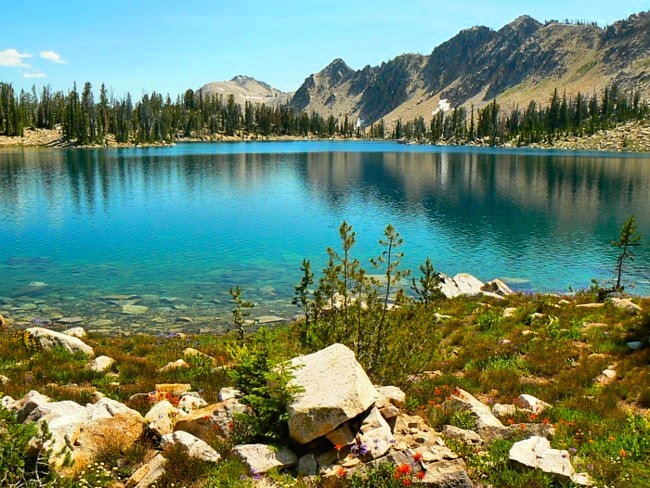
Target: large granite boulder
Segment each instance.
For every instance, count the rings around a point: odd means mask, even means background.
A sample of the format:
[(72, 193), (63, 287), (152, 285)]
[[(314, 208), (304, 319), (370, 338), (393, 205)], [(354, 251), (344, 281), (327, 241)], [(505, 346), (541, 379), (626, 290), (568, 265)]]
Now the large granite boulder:
[(357, 445), (364, 446), (367, 454), (371, 459), (376, 459), (384, 455), (392, 446), (396, 442), (390, 427), (375, 406), (363, 421), (357, 437)]
[(512, 446), (509, 452), (509, 457), (510, 461), (518, 465), (541, 470), (546, 473), (552, 474), (563, 482), (571, 481), (576, 484), (585, 485), (589, 485), (589, 478), (584, 474), (577, 474), (570, 461), (568, 452), (564, 450), (552, 449), (549, 442), (545, 437), (533, 436), (528, 439), (517, 442)]
[(211, 462), (218, 462), (221, 458), (220, 454), (210, 447), (207, 443), (187, 432), (181, 431), (178, 431), (165, 435), (161, 439), (161, 447), (166, 448), (177, 445), (191, 457), (201, 460)]
[(246, 411), (246, 406), (235, 399), (231, 398), (229, 400), (194, 410), (190, 413), (178, 419), (173, 430), (189, 432), (200, 439), (208, 442), (217, 437), (225, 438), (229, 436), (233, 426), (235, 415)]
[(144, 418), (150, 430), (151, 430), (159, 436), (163, 436), (173, 432), (175, 419), (180, 416), (181, 412), (176, 408), (166, 399), (155, 404), (147, 413)]
[(244, 445), (237, 445), (232, 449), (232, 453), (242, 459), (249, 467), (252, 473), (259, 474), (264, 473), (275, 468), (289, 468), (297, 465), (298, 459), (295, 453), (286, 447), (282, 446), (278, 447), (261, 444), (248, 444)]
[(467, 273), (460, 273), (455, 275), (453, 279), (462, 295), (474, 295), (481, 294), (482, 288), (484, 285), (484, 283), (472, 275)]
[(313, 354), (294, 358), (291, 362), (294, 376), (289, 384), (298, 387), (302, 390), (287, 404), (289, 432), (291, 438), (301, 444), (305, 444), (330, 432), (343, 423), (355, 417), (373, 405), (379, 395), (362, 367), (357, 361), (353, 352), (343, 344), (335, 344)]
[(612, 305), (617, 308), (624, 310), (632, 314), (636, 314), (641, 312), (641, 307), (633, 302), (629, 299), (612, 297), (607, 300)]
[(97, 372), (103, 372), (111, 368), (115, 361), (115, 360), (105, 355), (103, 355), (98, 357), (93, 360), (88, 364), (88, 368), (92, 371)]
[(45, 417), (40, 420), (46, 422), (51, 436), (41, 447), (50, 452), (49, 462), (54, 470), (65, 476), (71, 476), (84, 469), (91, 464), (96, 456), (107, 448), (117, 448), (124, 451), (131, 447), (142, 435), (144, 428), (144, 420), (139, 413), (114, 400), (108, 398), (104, 398), (93, 404), (89, 404), (81, 410), (75, 409), (75, 412), (54, 416)]
[(501, 280), (497, 278), (490, 281), (484, 284), (481, 288), (482, 291), (496, 294), (503, 297), (510, 295), (514, 293), (510, 287), (505, 283)]
[(51, 349), (55, 347), (62, 347), (72, 354), (80, 352), (91, 357), (94, 356), (94, 352), (93, 348), (83, 342), (83, 341), (76, 337), (39, 327), (33, 327), (26, 330), (28, 331), (40, 345), (44, 349)]

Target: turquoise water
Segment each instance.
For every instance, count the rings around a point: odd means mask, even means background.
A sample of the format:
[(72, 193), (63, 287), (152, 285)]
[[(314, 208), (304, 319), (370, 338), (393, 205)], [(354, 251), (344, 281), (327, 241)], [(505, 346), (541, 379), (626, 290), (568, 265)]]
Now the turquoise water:
[[(155, 316), (178, 315), (187, 305), (194, 313), (225, 318), (229, 306), (227, 288), (240, 284), (245, 294), (259, 304), (255, 313), (294, 313), (288, 302), (300, 274), (299, 266), (303, 256), (324, 265), (326, 245), (338, 245), (337, 227), (344, 218), (353, 225), (359, 238), (355, 254), (365, 262), (379, 252), (376, 243), (387, 223), (392, 223), (405, 238), (405, 265), (415, 269), (429, 255), (438, 269), (449, 274), (469, 272), (484, 280), (501, 277), (518, 289), (555, 292), (587, 286), (592, 277), (610, 278), (614, 256), (608, 245), (629, 213), (635, 215), (646, 240), (628, 274), (638, 294), (650, 294), (650, 156), (574, 152), (406, 146), (388, 142), (267, 142), (259, 143), (185, 144), (163, 148), (80, 150), (5, 150), (0, 153), (0, 294), (9, 312), (26, 315), (23, 304), (36, 302), (29, 315), (48, 317), (41, 309), (80, 314), (90, 307), (93, 316), (117, 318), (114, 304), (105, 304), (98, 297), (114, 293), (139, 295)], [(160, 300), (167, 295), (177, 298), (165, 304)], [(181, 307), (169, 311), (170, 302)]]

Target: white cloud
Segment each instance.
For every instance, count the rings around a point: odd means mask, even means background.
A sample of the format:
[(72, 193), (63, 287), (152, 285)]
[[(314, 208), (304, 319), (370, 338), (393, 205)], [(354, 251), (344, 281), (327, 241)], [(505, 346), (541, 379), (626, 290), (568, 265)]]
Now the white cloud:
[(23, 72), (23, 77), (26, 78), (45, 78), (47, 75), (45, 73), (39, 72)]
[(22, 67), (27, 68), (31, 66), (23, 61), (24, 58), (32, 58), (32, 54), (22, 53), (14, 49), (6, 49), (0, 52), (0, 66)]
[(40, 51), (39, 54), (41, 58), (60, 64), (66, 64), (67, 62), (66, 60), (62, 59), (60, 54), (59, 54), (54, 51)]

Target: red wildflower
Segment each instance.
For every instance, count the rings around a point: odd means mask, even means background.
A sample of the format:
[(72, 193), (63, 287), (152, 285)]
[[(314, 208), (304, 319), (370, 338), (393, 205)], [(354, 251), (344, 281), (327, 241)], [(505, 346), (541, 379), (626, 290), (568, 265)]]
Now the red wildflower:
[(546, 417), (543, 421), (544, 424), (549, 424), (550, 422), (551, 421), (547, 418)]
[(408, 464), (402, 464), (397, 467), (397, 472), (401, 474), (406, 475), (410, 473), (411, 471), (411, 466)]
[(425, 473), (423, 471), (419, 471), (417, 475), (418, 479), (422, 480), (425, 476)]
[(525, 430), (526, 426), (523, 422), (522, 424), (521, 422), (520, 427), (522, 430)]
[(340, 477), (344, 477), (346, 476), (346, 472), (344, 468), (342, 468), (342, 467), (338, 469), (337, 473)]
[(414, 461), (419, 462), (422, 460), (422, 454), (418, 453), (415, 453), (413, 457)]
[(510, 418), (507, 420), (508, 424), (512, 425), (513, 423), (514, 425), (514, 420)]
[(408, 486), (411, 485), (411, 481), (407, 478), (406, 478), (402, 480), (404, 481), (403, 482), (404, 486)]
[(623, 449), (622, 448), (619, 452), (619, 454), (623, 457), (627, 455), (627, 452)]
[(335, 448), (339, 453), (343, 448), (343, 445), (341, 444), (337, 444), (336, 443)]

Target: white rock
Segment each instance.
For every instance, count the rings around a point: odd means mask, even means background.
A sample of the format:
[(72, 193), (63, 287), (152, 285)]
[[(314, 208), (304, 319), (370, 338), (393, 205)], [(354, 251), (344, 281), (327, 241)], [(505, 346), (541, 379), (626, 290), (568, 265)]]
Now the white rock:
[(171, 371), (177, 369), (185, 368), (189, 368), (189, 364), (187, 363), (182, 359), (177, 360), (169, 363), (162, 367), (157, 371), (162, 372), (166, 372)]
[(515, 415), (517, 411), (516, 407), (511, 404), (503, 404), (495, 403), (492, 408), (492, 413), (499, 417), (511, 417)]
[(162, 453), (158, 453), (148, 462), (134, 472), (126, 483), (125, 488), (147, 488), (154, 485), (165, 473), (165, 466), (167, 461)]
[(440, 286), (440, 290), (446, 298), (453, 298), (461, 295), (461, 292), (453, 278), (443, 273), (440, 273), (440, 279), (441, 277)]
[(577, 475), (570, 461), (568, 452), (565, 450), (552, 449), (549, 442), (545, 437), (533, 436), (528, 439), (517, 442), (512, 446), (509, 452), (509, 460), (517, 464), (536, 469), (552, 474), (564, 481), (572, 481), (577, 484), (589, 484), (589, 479), (583, 474)]
[(617, 298), (613, 297), (606, 300), (611, 303), (614, 307), (622, 309), (634, 314), (638, 313), (642, 310), (640, 306), (634, 303), (629, 299), (621, 298)]
[(506, 318), (514, 316), (517, 310), (517, 308), (515, 307), (506, 307), (503, 311), (503, 312), (502, 316)]
[(80, 338), (80, 339), (86, 336), (87, 334), (84, 328), (82, 327), (73, 327), (62, 332), (65, 334), (74, 337)]
[(10, 379), (6, 376), (4, 375), (0, 375), (0, 386), (3, 386), (9, 383), (10, 381)]
[(378, 393), (360, 364), (357, 361), (352, 351), (342, 344), (335, 344), (325, 349), (309, 355), (294, 358), (291, 362), (293, 377), (289, 384), (303, 389), (287, 405), (289, 431), (290, 437), (299, 443), (304, 444), (330, 432), (340, 425), (367, 410), (378, 399)]
[(452, 393), (451, 398), (445, 401), (445, 405), (446, 409), (458, 411), (468, 411), (475, 419), (475, 424), (478, 429), (486, 426), (503, 427), (503, 425), (492, 413), (488, 407), (466, 391), (459, 389), (456, 393)]
[(79, 339), (62, 333), (39, 327), (28, 328), (27, 330), (44, 349), (51, 349), (58, 346), (64, 348), (69, 352), (73, 354), (79, 352), (92, 357), (94, 354), (93, 348), (89, 346)]
[(179, 419), (175, 424), (174, 429), (188, 432), (205, 441), (208, 441), (216, 435), (223, 438), (228, 437), (231, 432), (231, 425), (234, 420), (235, 414), (246, 412), (246, 406), (242, 404), (235, 399), (231, 399), (220, 403), (211, 405), (195, 410)]
[(59, 416), (76, 414), (84, 410), (84, 407), (73, 401), (61, 401), (57, 402), (50, 402), (40, 405), (35, 408), (24, 418), (23, 422), (35, 422), (40, 420), (49, 421)]
[(222, 387), (218, 394), (218, 399), (220, 402), (241, 397), (241, 392), (237, 389), (233, 387)]
[(536, 414), (537, 414), (550, 407), (551, 405), (531, 395), (527, 394), (521, 394), (517, 399), (517, 403), (521, 408), (529, 410)]
[(252, 473), (261, 474), (266, 472), (274, 468), (287, 468), (296, 466), (298, 462), (297, 456), (289, 449), (285, 447), (276, 447), (263, 444), (248, 444), (244, 445), (236, 445), (231, 452), (241, 458), (249, 467)]
[(43, 407), (50, 402), (50, 398), (42, 394), (35, 390), (30, 390), (23, 398), (16, 401), (13, 405), (13, 409), (16, 410), (17, 418), (19, 422), (23, 422), (33, 410), (39, 407)]
[(189, 392), (182, 395), (180, 399), (178, 404), (178, 408), (185, 412), (189, 413), (197, 409), (202, 408), (208, 405), (206, 401), (196, 392)]
[(450, 425), (443, 425), (443, 434), (448, 437), (457, 441), (472, 445), (479, 445), (483, 443), (483, 441), (479, 434), (471, 430), (463, 429)]
[(220, 454), (213, 449), (205, 442), (189, 433), (182, 431), (176, 431), (176, 432), (165, 435), (161, 438), (161, 447), (166, 448), (175, 445), (181, 445), (184, 451), (191, 457), (205, 461), (212, 462), (218, 462), (221, 458)]
[(487, 292), (491, 292), (501, 296), (505, 296), (510, 295), (514, 293), (503, 281), (497, 278), (490, 281), (483, 285), (482, 290)]
[(172, 405), (169, 401), (164, 400), (155, 404), (147, 413), (144, 418), (149, 428), (159, 436), (163, 436), (173, 432), (173, 430), (175, 420), (180, 414), (179, 410)]
[(459, 273), (453, 277), (455, 283), (456, 283), (461, 294), (466, 295), (476, 295), (481, 293), (484, 283), (482, 282), (472, 275), (467, 273)]
[(0, 400), (0, 407), (4, 408), (4, 409), (12, 411), (15, 409), (14, 407), (17, 402), (12, 397), (7, 395), (8, 396), (3, 396)]
[[(377, 390), (381, 396), (385, 397), (386, 400), (391, 404), (399, 408), (404, 408), (406, 404), (406, 396), (404, 392), (399, 388), (394, 386), (378, 386)], [(378, 403), (382, 400), (380, 399)]]
[(356, 441), (361, 445), (365, 445), (369, 455), (372, 459), (376, 459), (384, 455), (391, 447), (395, 443), (395, 439), (393, 435), (390, 427), (375, 406), (363, 421)]
[(107, 356), (103, 355), (96, 358), (89, 363), (88, 368), (93, 371), (98, 372), (103, 372), (111, 368), (115, 361), (115, 360)]

